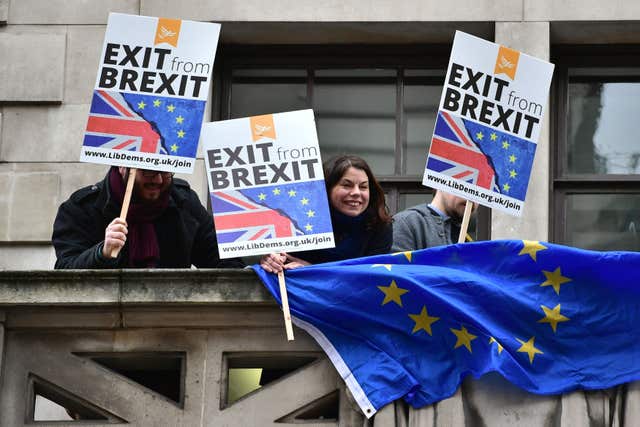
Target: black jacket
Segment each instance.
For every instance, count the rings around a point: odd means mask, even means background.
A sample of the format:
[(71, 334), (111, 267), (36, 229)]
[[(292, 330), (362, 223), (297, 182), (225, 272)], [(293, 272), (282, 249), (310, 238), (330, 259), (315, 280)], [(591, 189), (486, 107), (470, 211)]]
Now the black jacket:
[[(107, 178), (101, 182), (81, 189), (75, 192), (59, 208), (53, 227), (52, 242), (56, 252), (57, 259), (55, 265), (57, 269), (127, 268), (128, 248), (126, 244), (116, 260), (102, 257), (105, 230), (109, 223), (120, 214), (121, 206), (111, 199)], [(160, 252), (157, 268), (189, 268), (192, 264), (199, 268), (232, 267), (243, 267), (243, 263), (237, 259), (219, 260), (217, 242), (212, 217), (201, 204), (196, 194), (185, 180), (174, 179), (171, 187), (168, 208), (154, 221)]]

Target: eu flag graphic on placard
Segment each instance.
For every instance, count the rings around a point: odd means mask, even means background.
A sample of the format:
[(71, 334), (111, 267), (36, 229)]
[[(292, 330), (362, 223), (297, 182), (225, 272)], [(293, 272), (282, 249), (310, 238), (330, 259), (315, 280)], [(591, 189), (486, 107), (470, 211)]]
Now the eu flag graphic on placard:
[[(444, 246), (418, 251), (377, 256), (309, 266), (285, 272), (289, 303), (294, 323), (308, 331), (325, 350), (366, 415), (370, 416), (387, 403), (401, 397), (415, 408), (452, 396), (466, 375), (477, 377), (494, 370), (516, 385), (532, 393), (555, 394), (577, 389), (602, 389), (640, 378), (640, 253), (587, 251), (538, 241), (490, 241)], [(256, 265), (254, 269), (276, 299), (281, 302), (277, 276), (266, 272)]]
[(524, 201), (535, 152), (536, 145), (528, 141), (443, 111), (439, 111), (426, 168), (486, 189)]
[(175, 156), (195, 158), (201, 129), (205, 101), (163, 97), (96, 90), (93, 96), (83, 146), (99, 147), (119, 150), (166, 154)]
[(212, 192), (211, 197), (214, 220), (219, 242), (225, 243), (275, 238), (301, 236), (308, 234), (328, 233), (332, 231), (330, 217), (321, 213), (328, 212), (326, 198), (316, 196), (324, 193), (325, 186), (323, 180), (316, 180), (274, 186), (254, 187), (238, 190)]

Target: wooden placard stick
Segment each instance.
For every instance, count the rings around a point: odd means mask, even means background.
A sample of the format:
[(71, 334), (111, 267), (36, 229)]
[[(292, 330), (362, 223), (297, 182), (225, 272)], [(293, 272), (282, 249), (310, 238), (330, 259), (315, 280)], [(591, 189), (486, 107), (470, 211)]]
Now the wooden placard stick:
[(287, 339), (290, 341), (294, 340), (290, 310), (289, 308), (287, 292), (285, 283), (284, 272), (278, 272), (278, 279), (281, 298), (282, 304), (282, 308), (284, 317)]
[[(129, 172), (128, 177), (126, 189), (121, 209), (120, 218), (126, 221), (126, 218), (129, 206), (136, 174), (137, 170), (136, 168), (129, 168), (128, 171)], [(111, 257), (116, 259), (120, 251), (120, 248), (116, 248), (111, 251)]]
[(466, 202), (465, 209), (461, 225), (460, 232), (458, 240), (458, 243), (464, 243), (466, 236), (472, 210), (474, 204), (468, 200)]

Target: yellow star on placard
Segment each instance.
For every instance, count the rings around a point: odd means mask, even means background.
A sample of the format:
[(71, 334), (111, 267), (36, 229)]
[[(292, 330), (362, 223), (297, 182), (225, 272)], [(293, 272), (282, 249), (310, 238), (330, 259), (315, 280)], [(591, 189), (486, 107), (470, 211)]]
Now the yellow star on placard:
[(184, 116), (183, 118), (181, 115), (176, 118), (176, 123), (181, 124), (182, 124), (184, 120)]
[(386, 295), (381, 305), (384, 305), (392, 301), (395, 302), (398, 306), (402, 307), (402, 303), (401, 298), (402, 295), (408, 292), (408, 290), (401, 288), (397, 287), (396, 283), (393, 279), (390, 285), (386, 287), (384, 286), (378, 286), (378, 288)]
[(265, 195), (267, 194), (261, 193), (258, 196), (259, 200), (261, 200), (261, 201), (266, 199), (267, 196)]
[(305, 198), (301, 199), (301, 204), (303, 205), (307, 205), (309, 203), (309, 199)]
[(555, 271), (551, 272), (543, 270), (543, 274), (544, 274), (547, 280), (539, 286), (552, 286), (556, 293), (559, 295), (560, 287), (563, 284), (572, 280), (566, 277), (562, 276), (560, 266)]
[(167, 110), (168, 112), (172, 112), (174, 111), (176, 107), (173, 105), (171, 104), (167, 106)]
[(490, 136), (491, 141), (495, 141), (497, 138), (497, 134), (495, 133), (491, 133)]
[(490, 337), (489, 342), (489, 344), (496, 343), (497, 345), (498, 351), (498, 355), (499, 353), (500, 355), (504, 348), (503, 347), (494, 337)]
[(523, 240), (524, 247), (522, 249), (517, 255), (522, 255), (527, 254), (535, 261), (537, 261), (536, 257), (538, 251), (548, 249), (547, 247), (541, 244), (537, 241)]
[(406, 252), (401, 252), (393, 253), (392, 256), (395, 256), (404, 255), (409, 262), (413, 261), (412, 260), (412, 252), (410, 251), (404, 251)]
[(552, 309), (549, 308), (543, 305), (541, 307), (545, 313), (545, 317), (539, 320), (538, 319), (538, 323), (549, 323), (555, 334), (557, 327), (558, 322), (564, 322), (570, 320), (568, 317), (566, 317), (560, 313), (561, 305), (559, 304)]
[(139, 109), (144, 109), (146, 106), (146, 104), (142, 101), (141, 101), (137, 104)]
[(288, 193), (289, 196), (291, 197), (295, 197), (297, 193), (296, 192), (295, 190), (290, 190)]
[(374, 264), (373, 263), (372, 268), (377, 267), (383, 267), (387, 269), (389, 271), (391, 271), (392, 267), (392, 265), (390, 264)]
[(155, 107), (159, 107), (161, 105), (161, 101), (156, 99), (156, 100), (153, 101), (153, 106)]
[(275, 195), (280, 195), (281, 191), (279, 188), (276, 188), (272, 190), (272, 193)]
[(457, 341), (453, 349), (455, 349), (464, 345), (471, 354), (472, 352), (471, 346), (471, 342), (478, 337), (468, 332), (463, 325), (460, 330), (455, 330), (457, 329), (450, 328), (451, 332), (457, 337)]
[(170, 148), (172, 152), (177, 152), (179, 147), (174, 143)]
[(177, 132), (177, 134), (179, 138), (183, 138), (185, 134), (186, 133), (182, 130), (181, 130)]
[(407, 314), (415, 323), (412, 334), (417, 332), (421, 330), (425, 330), (431, 337), (432, 335), (431, 325), (441, 318), (437, 317), (429, 316), (425, 305), (424, 305), (420, 314)]
[(544, 354), (543, 352), (535, 347), (534, 344), (535, 337), (531, 337), (527, 342), (525, 342), (517, 338), (515, 339), (523, 345), (516, 351), (519, 352), (528, 353), (530, 362), (532, 364), (536, 354)]

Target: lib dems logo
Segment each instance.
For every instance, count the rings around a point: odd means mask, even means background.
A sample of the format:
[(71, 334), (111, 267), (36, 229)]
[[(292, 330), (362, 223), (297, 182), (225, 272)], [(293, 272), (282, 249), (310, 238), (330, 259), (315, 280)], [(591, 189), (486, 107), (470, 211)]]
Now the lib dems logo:
[(494, 74), (496, 75), (500, 74), (504, 74), (513, 80), (515, 80), (515, 76), (519, 60), (520, 52), (503, 46), (500, 46), (495, 65)]
[(172, 19), (164, 18), (159, 18), (156, 30), (154, 45), (162, 43), (167, 43), (177, 48), (181, 24), (181, 20)]
[(273, 119), (273, 115), (269, 114), (270, 115), (266, 115), (256, 116), (250, 117), (250, 123), (252, 135), (252, 138), (254, 142), (264, 138), (276, 139), (276, 135), (275, 130)]

